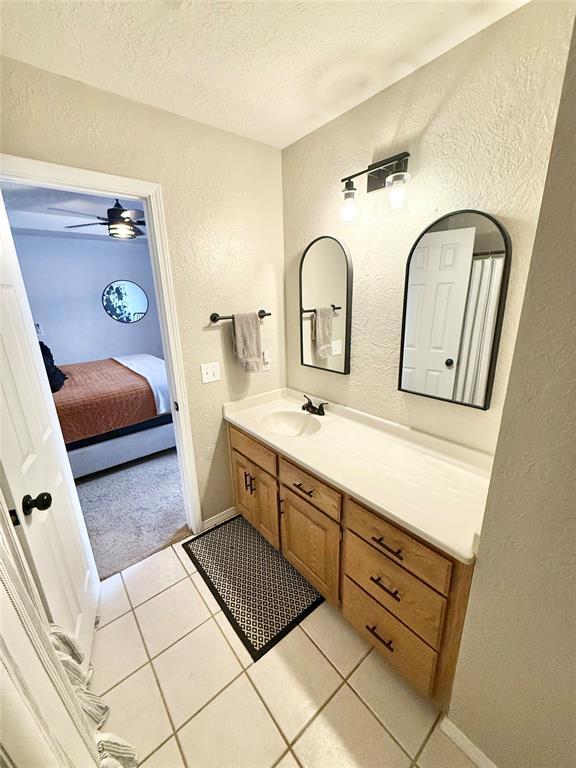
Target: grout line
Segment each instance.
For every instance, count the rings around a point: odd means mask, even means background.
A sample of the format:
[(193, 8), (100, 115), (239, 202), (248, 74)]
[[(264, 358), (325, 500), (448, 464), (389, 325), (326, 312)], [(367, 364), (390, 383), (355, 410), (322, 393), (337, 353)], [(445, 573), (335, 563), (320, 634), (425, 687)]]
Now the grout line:
[[(296, 755), (292, 749), (300, 738), (312, 723), (320, 714), (341, 689), (346, 685), (348, 679), (358, 668), (368, 656), (372, 652), (373, 648), (369, 648), (369, 649), (353, 668), (347, 677), (345, 678), (339, 673), (338, 673), (342, 681), (329, 697), (322, 705), (319, 709), (290, 742), (290, 747), (294, 757), (299, 766), (301, 764)], [(309, 636), (305, 633), (307, 637)]]
[(409, 759), (413, 761), (413, 757), (409, 754), (404, 746), (400, 743), (398, 739), (389, 729), (373, 710), (354, 688), (348, 683), (348, 687), (365, 708), (367, 709), (377, 722), (394, 742)]
[(190, 630), (178, 638), (160, 651), (151, 656), (150, 652), (147, 649), (150, 660), (152, 662), (160, 656), (166, 651), (172, 648), (182, 640), (190, 635), (195, 631), (208, 622), (214, 616), (209, 616)]
[[(129, 679), (133, 675), (142, 670), (149, 662), (147, 661), (141, 665), (137, 668), (133, 670), (120, 680), (101, 693), (95, 694), (101, 697), (105, 696), (113, 690), (122, 683)], [(94, 693), (96, 691), (90, 691)]]
[(161, 594), (185, 580), (189, 576), (186, 572), (185, 575), (157, 592), (155, 594), (136, 604), (133, 603), (132, 599), (128, 593), (127, 587), (125, 587), (129, 602), (132, 607), (132, 610), (136, 610), (138, 608), (156, 597)]
[(290, 743), (276, 719), (272, 713), (267, 703), (258, 689), (254, 682), (251, 678), (246, 671), (246, 675), (250, 684), (254, 690), (281, 736), (289, 750), (290, 748)]
[(124, 582), (122, 575), (121, 577), (122, 583), (130, 608), (126, 611), (105, 624), (101, 625), (96, 628), (96, 633), (109, 626), (116, 621), (142, 605), (152, 600), (159, 595), (165, 592), (185, 580), (186, 578), (192, 575), (187, 573), (184, 577), (164, 588), (150, 597), (134, 606)]
[(346, 680), (346, 676), (338, 669), (328, 656), (311, 636), (305, 631), (300, 622), (296, 628), (300, 628), (304, 635), (329, 663), (330, 665), (338, 674), (343, 680)]
[[(247, 672), (247, 668), (244, 668), (241, 661), (232, 644), (228, 639), (222, 628), (215, 619), (215, 622), (228, 645), (243, 669), (243, 671), (246, 676), (249, 683), (253, 688), (264, 707), (288, 748), (289, 752), (289, 743), (287, 739), (263, 697), (248, 673)], [(256, 662), (252, 662), (248, 667), (253, 667)]]
[(299, 768), (305, 768), (304, 765), (299, 758), (294, 750), (291, 747), (290, 752), (290, 753)]
[(122, 618), (124, 616), (132, 611), (131, 607), (125, 611), (112, 619), (103, 624), (100, 624), (95, 628), (96, 632), (97, 632), (108, 626), (118, 619)]
[(311, 717), (296, 735), (290, 742), (290, 746), (292, 750), (292, 748), (303, 734), (330, 702), (341, 689), (346, 685), (346, 681), (341, 677), (341, 682), (324, 703), (320, 707), (316, 713)]
[(345, 677), (346, 681), (348, 682), (353, 674), (355, 673), (362, 664), (374, 650), (374, 648), (370, 647), (360, 660), (356, 663), (349, 673)]
[(148, 754), (146, 756), (142, 761), (138, 754), (138, 765), (139, 767), (144, 763), (164, 746), (165, 746), (167, 742), (176, 735), (172, 732), (163, 742), (156, 747)]
[[(175, 729), (173, 720), (169, 709), (155, 669), (149, 654), (140, 625), (134, 610), (132, 611), (141, 640), (150, 665), (151, 670), (155, 680), (157, 688), (159, 693), (173, 734), (175, 735)], [(185, 768), (187, 768), (188, 765), (179, 741), (176, 740)], [(123, 576), (121, 575), (122, 582), (127, 594), (130, 604), (132, 604)]]
[(230, 680), (216, 693), (208, 700), (186, 720), (175, 730), (175, 736), (196, 717), (200, 713), (205, 709), (228, 688), (242, 676), (245, 672), (242, 668), (241, 671)]
[(420, 758), (432, 734), (435, 730), (444, 713), (440, 711), (433, 724), (429, 730), (415, 756), (413, 765), (417, 768), (417, 762)]
[(288, 749), (284, 752), (283, 752), (279, 759), (270, 767), (272, 768), (276, 768), (282, 761), (286, 756), (290, 754), (290, 749)]

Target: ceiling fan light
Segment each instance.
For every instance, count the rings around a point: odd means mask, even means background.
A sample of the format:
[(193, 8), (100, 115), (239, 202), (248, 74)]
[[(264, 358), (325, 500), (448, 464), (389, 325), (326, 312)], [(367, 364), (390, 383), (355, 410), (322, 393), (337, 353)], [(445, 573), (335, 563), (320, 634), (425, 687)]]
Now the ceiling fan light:
[(127, 222), (112, 222), (108, 224), (109, 236), (118, 239), (134, 239), (137, 235), (135, 227), (131, 224)]

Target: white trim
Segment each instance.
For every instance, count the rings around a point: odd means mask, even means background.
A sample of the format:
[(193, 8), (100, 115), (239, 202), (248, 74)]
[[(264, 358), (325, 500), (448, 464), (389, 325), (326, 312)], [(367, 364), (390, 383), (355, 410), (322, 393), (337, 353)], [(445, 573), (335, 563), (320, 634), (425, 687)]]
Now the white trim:
[(443, 732), (478, 768), (497, 768), (496, 764), (489, 758), (450, 720), (445, 716), (440, 723), (440, 727)]
[(190, 421), (183, 359), (176, 313), (174, 288), (161, 187), (155, 183), (13, 156), (0, 154), (0, 178), (17, 183), (139, 200), (145, 205), (148, 234), (148, 242), (152, 267), (168, 377), (171, 390), (179, 405), (179, 411), (173, 414), (188, 526), (196, 533), (203, 530), (193, 440)]
[(214, 515), (203, 521), (202, 527), (202, 531), (205, 531), (218, 525), (230, 519), (238, 514), (235, 505), (229, 508), (215, 515)]

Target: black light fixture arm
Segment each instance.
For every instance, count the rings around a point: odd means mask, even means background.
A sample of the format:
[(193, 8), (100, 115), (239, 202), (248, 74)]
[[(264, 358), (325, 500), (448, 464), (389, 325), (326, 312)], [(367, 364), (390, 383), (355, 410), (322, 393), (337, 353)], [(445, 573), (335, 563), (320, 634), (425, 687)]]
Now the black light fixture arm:
[(406, 171), (408, 166), (408, 160), (410, 156), (410, 152), (402, 152), (370, 165), (364, 170), (347, 176), (341, 179), (342, 184), (346, 182), (367, 174), (373, 174), (379, 171), (387, 171), (386, 175), (395, 172), (399, 172)]

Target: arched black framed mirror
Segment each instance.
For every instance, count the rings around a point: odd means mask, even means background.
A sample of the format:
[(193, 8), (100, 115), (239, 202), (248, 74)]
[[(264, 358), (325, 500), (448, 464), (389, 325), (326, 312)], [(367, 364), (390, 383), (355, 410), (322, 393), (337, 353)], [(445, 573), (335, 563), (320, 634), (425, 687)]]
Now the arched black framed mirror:
[(332, 236), (321, 236), (312, 241), (306, 248), (301, 259), (299, 275), (300, 297), (300, 320), (301, 364), (307, 366), (342, 374), (350, 374), (350, 357), (353, 271), (351, 258), (347, 247)]
[(102, 304), (107, 314), (116, 321), (124, 323), (132, 323), (140, 321), (146, 315), (149, 305), (147, 294), (137, 283), (127, 280), (118, 280), (107, 285), (102, 294)]
[(399, 378), (399, 390), (485, 410), (489, 409), (501, 331), (511, 258), (511, 242), (506, 230), (494, 217), (480, 211), (462, 210), (445, 215), (428, 227), (419, 237), (410, 251), (406, 270)]

